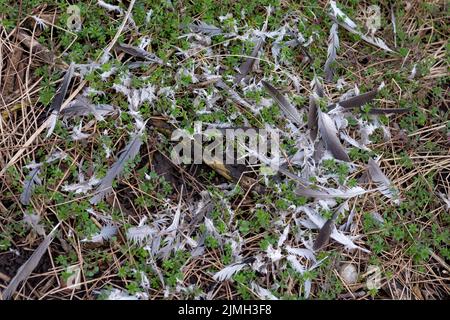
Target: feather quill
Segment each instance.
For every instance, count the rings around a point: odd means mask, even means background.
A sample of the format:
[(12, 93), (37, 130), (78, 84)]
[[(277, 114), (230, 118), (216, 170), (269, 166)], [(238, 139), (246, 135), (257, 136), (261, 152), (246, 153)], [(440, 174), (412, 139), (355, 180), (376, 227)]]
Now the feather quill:
[(46, 252), (54, 237), (55, 230), (59, 227), (59, 223), (41, 243), (26, 262), (18, 269), (17, 273), (14, 277), (10, 282), (2, 294), (4, 300), (9, 300), (12, 296), (21, 282), (27, 279), (39, 263), (42, 257)]
[(327, 150), (329, 150), (333, 156), (335, 158), (343, 161), (350, 162), (350, 159), (344, 148), (338, 138), (338, 132), (334, 123), (330, 116), (318, 110), (319, 118), (319, 128), (321, 136), (325, 143)]
[(240, 83), (243, 78), (245, 78), (252, 68), (255, 62), (259, 52), (264, 42), (264, 39), (259, 39), (255, 45), (250, 56), (243, 62), (239, 68), (239, 74), (236, 75), (234, 81), (235, 84)]
[(337, 54), (337, 50), (339, 50), (339, 39), (337, 29), (338, 31), (338, 24), (334, 23), (331, 28), (329, 37), (328, 41), (328, 45), (327, 58), (324, 68), (325, 76), (325, 81), (330, 82), (331, 82), (334, 74), (334, 70), (332, 66), (333, 63), (336, 59)]
[(119, 176), (122, 172), (126, 163), (133, 160), (139, 152), (142, 144), (142, 137), (144, 126), (139, 133), (133, 135), (130, 141), (121, 152), (118, 159), (107, 172), (105, 177), (101, 181), (100, 185), (98, 186), (96, 195), (90, 199), (90, 203), (94, 205), (98, 203), (103, 199), (106, 194), (110, 192), (112, 188), (112, 184), (115, 178)]
[(391, 19), (393, 30), (394, 46), (396, 49), (397, 45), (397, 32), (396, 19), (393, 6), (392, 8), (391, 6)]
[(301, 123), (301, 119), (300, 115), (294, 106), (292, 106), (289, 102), (277, 89), (267, 82), (263, 80), (261, 82), (270, 95), (279, 105), (281, 109), (285, 115), (287, 117), (294, 123), (298, 125)]
[(398, 205), (401, 202), (399, 198), (399, 191), (386, 175), (382, 172), (377, 162), (370, 158), (368, 162), (367, 168), (372, 179), (378, 186), (381, 193), (387, 197), (393, 200), (394, 203)]
[(50, 117), (49, 128), (46, 137), (47, 138), (52, 134), (56, 125), (56, 122), (59, 115), (60, 111), (62, 105), (66, 94), (74, 72), (74, 65), (75, 64), (71, 63), (63, 78), (62, 83), (57, 92), (54, 98), (50, 107), (51, 113)]

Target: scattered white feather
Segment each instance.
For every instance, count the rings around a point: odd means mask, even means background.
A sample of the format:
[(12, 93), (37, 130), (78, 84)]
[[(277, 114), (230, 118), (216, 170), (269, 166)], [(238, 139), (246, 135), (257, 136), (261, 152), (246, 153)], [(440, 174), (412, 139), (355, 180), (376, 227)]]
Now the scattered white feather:
[(251, 284), (252, 291), (253, 290), (260, 300), (277, 300), (279, 299), (275, 296), (268, 290), (258, 285), (257, 283), (253, 282)]
[(105, 2), (101, 0), (98, 0), (97, 4), (101, 7), (105, 9), (110, 12), (115, 12), (121, 14), (123, 14), (123, 9), (116, 5), (112, 5)]
[(157, 230), (147, 225), (141, 225), (143, 226), (131, 227), (127, 230), (126, 235), (127, 239), (131, 242), (138, 245), (142, 245), (148, 241), (150, 237), (151, 237), (156, 234)]
[(23, 221), (31, 227), (38, 235), (45, 236), (45, 231), (44, 227), (40, 224), (40, 221), (41, 219), (39, 215), (32, 213), (24, 213)]
[(371, 178), (377, 185), (380, 192), (385, 196), (391, 199), (394, 203), (398, 205), (401, 203), (399, 190), (396, 187), (390, 180), (381, 170), (381, 169), (375, 160), (369, 159), (367, 167)]
[(215, 274), (214, 273), (213, 279), (220, 282), (231, 279), (232, 276), (237, 273), (249, 264), (245, 263), (235, 263), (228, 266), (227, 266)]
[(297, 256), (292, 255), (288, 255), (286, 259), (289, 261), (293, 269), (299, 273), (299, 274), (303, 275), (306, 270), (306, 267), (301, 264), (296, 257)]
[(81, 240), (81, 242), (102, 243), (103, 241), (107, 241), (117, 234), (118, 229), (117, 226), (111, 225), (106, 225), (101, 228), (100, 232), (94, 235), (89, 238), (84, 238), (86, 239)]
[(314, 252), (308, 249), (302, 248), (294, 248), (288, 245), (287, 245), (285, 249), (289, 254), (298, 256), (314, 262), (316, 262), (316, 258)]
[(353, 22), (342, 10), (338, 8), (336, 2), (334, 1), (330, 1), (330, 5), (333, 16), (344, 21), (345, 24), (352, 28), (356, 29), (357, 27), (356, 23)]
[(47, 27), (46, 21), (41, 18), (37, 16), (33, 15), (32, 17), (41, 30), (45, 30)]
[(443, 200), (446, 205), (447, 212), (448, 211), (450, 211), (450, 196), (447, 195), (447, 196), (443, 193), (439, 193), (440, 198)]

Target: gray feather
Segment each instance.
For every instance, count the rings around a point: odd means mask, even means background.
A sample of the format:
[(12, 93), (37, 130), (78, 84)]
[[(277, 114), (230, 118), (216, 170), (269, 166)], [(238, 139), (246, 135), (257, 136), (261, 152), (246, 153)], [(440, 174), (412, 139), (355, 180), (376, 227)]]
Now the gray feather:
[(39, 177), (40, 170), (40, 166), (37, 166), (30, 172), (26, 179), (24, 183), (24, 188), (22, 194), (21, 192), (20, 201), (23, 205), (29, 205), (32, 193), (36, 184), (41, 184), (41, 180)]
[(251, 54), (241, 65), (239, 69), (239, 74), (235, 75), (234, 83), (240, 83), (243, 78), (245, 78), (252, 68), (255, 62), (259, 52), (264, 42), (264, 40), (263, 39), (259, 39), (254, 48)]
[(70, 83), (74, 72), (74, 65), (72, 62), (69, 67), (64, 76), (62, 83), (57, 92), (53, 100), (49, 110), (51, 110), (51, 114), (50, 116), (51, 120), (48, 131), (46, 137), (47, 139), (51, 135), (54, 130), (58, 116)]
[(292, 122), (296, 124), (300, 124), (301, 123), (301, 119), (300, 115), (294, 106), (292, 106), (289, 102), (277, 89), (267, 82), (263, 80), (261, 82), (270, 95), (279, 105), (285, 116), (289, 118)]
[(138, 47), (133, 46), (126, 44), (121, 44), (117, 43), (115, 46), (116, 49), (120, 51), (124, 52), (132, 56), (159, 64), (163, 64), (163, 61), (155, 55), (145, 50)]
[(337, 52), (339, 48), (339, 39), (337, 30), (339, 26), (335, 23), (331, 26), (329, 38), (328, 41), (328, 46), (327, 59), (324, 68), (325, 77), (325, 81), (329, 82), (332, 81), (333, 76), (334, 74), (334, 70), (332, 67), (333, 62), (336, 60)]
[(332, 219), (328, 219), (325, 223), (320, 230), (318, 235), (313, 245), (313, 251), (317, 251), (321, 249), (329, 243), (330, 236), (332, 231), (333, 231), (334, 225), (334, 220)]
[(310, 136), (313, 141), (316, 139), (318, 131), (318, 112), (319, 102), (316, 96), (314, 95), (310, 95), (309, 100), (308, 122), (308, 128), (310, 131)]
[(367, 167), (371, 178), (378, 186), (381, 193), (395, 202), (393, 203), (399, 204), (400, 202), (399, 195), (399, 191), (386, 175), (382, 171), (377, 162), (372, 159), (369, 159)]
[(322, 138), (325, 143), (326, 147), (336, 159), (348, 162), (351, 161), (347, 153), (339, 140), (337, 130), (333, 120), (325, 113), (324, 113), (319, 110), (319, 127), (320, 133)]
[(4, 300), (9, 300), (14, 293), (21, 282), (27, 279), (39, 263), (42, 257), (47, 250), (54, 237), (54, 232), (57, 227), (55, 227), (51, 233), (46, 237), (44, 239), (27, 261), (19, 268), (17, 273), (14, 277), (10, 282), (2, 294)]
[(214, 83), (215, 87), (225, 91), (229, 94), (231, 100), (237, 104), (242, 106), (250, 110), (254, 109), (251, 104), (244, 99), (234, 90), (227, 85), (224, 81), (220, 80)]
[(122, 172), (127, 162), (133, 160), (137, 155), (139, 153), (142, 142), (142, 131), (133, 136), (131, 140), (120, 153), (120, 155), (118, 159), (112, 166), (108, 171), (103, 179), (97, 189), (97, 194), (89, 200), (91, 204), (97, 204), (103, 199), (106, 194), (110, 192), (112, 188), (112, 184), (115, 178), (119, 176)]
[(313, 245), (313, 250), (316, 251), (321, 249), (328, 244), (331, 234), (335, 226), (335, 221), (340, 212), (339, 208), (338, 208), (330, 219), (327, 220), (320, 230), (317, 238)]
[(86, 116), (92, 113), (98, 121), (103, 120), (103, 116), (116, 112), (116, 110), (113, 106), (105, 104), (95, 105), (91, 103), (89, 99), (83, 96), (80, 96), (75, 100), (66, 108), (60, 111), (62, 116), (68, 118), (72, 118), (78, 116)]
[(337, 105), (338, 104), (343, 108), (345, 109), (354, 108), (358, 108), (372, 101), (376, 96), (379, 90), (378, 89), (374, 89), (370, 91), (350, 98), (346, 100), (338, 102), (338, 103), (334, 103), (328, 106), (328, 110), (334, 109)]
[(316, 139), (318, 130), (318, 108), (320, 107), (319, 102), (319, 97), (323, 97), (324, 94), (322, 86), (316, 76), (315, 76), (312, 84), (312, 88), (314, 92), (311, 96), (310, 94), (309, 102), (308, 123), (308, 128), (310, 131), (310, 136), (313, 141)]
[(190, 24), (189, 27), (193, 33), (200, 33), (209, 36), (214, 36), (222, 34), (223, 32), (221, 29), (213, 25), (210, 25), (202, 21), (198, 21), (200, 22)]

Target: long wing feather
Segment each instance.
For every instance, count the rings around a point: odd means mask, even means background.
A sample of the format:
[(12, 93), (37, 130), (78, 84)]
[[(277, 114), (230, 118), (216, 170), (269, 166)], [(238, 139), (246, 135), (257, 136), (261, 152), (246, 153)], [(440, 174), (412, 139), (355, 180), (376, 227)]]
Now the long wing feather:
[(131, 140), (127, 145), (122, 151), (118, 159), (108, 171), (97, 189), (97, 194), (89, 200), (91, 204), (96, 204), (101, 201), (106, 194), (110, 192), (112, 188), (112, 184), (115, 178), (120, 175), (123, 170), (126, 163), (134, 159), (140, 151), (140, 147), (142, 143), (142, 131), (133, 136)]
[(338, 28), (338, 24), (334, 23), (331, 28), (329, 37), (328, 41), (328, 45), (327, 58), (324, 68), (325, 77), (325, 81), (329, 82), (332, 81), (333, 76), (334, 74), (334, 70), (332, 67), (333, 62), (336, 60), (337, 52), (339, 48), (339, 39), (337, 30)]
[(120, 44), (118, 43), (114, 45), (116, 49), (126, 53), (135, 57), (153, 62), (159, 64), (163, 64), (163, 61), (155, 55), (145, 50), (138, 47), (133, 46), (126, 44)]
[(261, 82), (270, 95), (279, 105), (284, 114), (294, 123), (296, 124), (300, 124), (301, 123), (301, 119), (300, 115), (294, 106), (292, 106), (289, 102), (277, 89), (267, 82), (263, 80)]
[(350, 159), (344, 148), (340, 142), (337, 135), (338, 133), (335, 125), (333, 120), (325, 113), (324, 113), (319, 110), (319, 128), (321, 136), (325, 143), (326, 147), (336, 159), (348, 162), (350, 161)]
[(47, 139), (51, 135), (54, 130), (58, 116), (66, 94), (74, 72), (74, 65), (72, 62), (69, 67), (64, 76), (62, 83), (57, 92), (54, 98), (50, 107), (51, 113), (50, 117), (51, 119), (48, 131), (46, 137)]
[(33, 169), (29, 174), (27, 178), (24, 183), (24, 188), (22, 194), (21, 192), (20, 201), (23, 205), (28, 205), (30, 202), (31, 196), (34, 188), (36, 184), (41, 184), (41, 181), (39, 177), (40, 170), (40, 166), (38, 166)]
[(264, 42), (264, 39), (259, 39), (254, 48), (251, 54), (241, 65), (239, 69), (239, 74), (235, 75), (234, 83), (240, 83), (243, 78), (245, 78), (252, 68), (255, 62), (259, 52)]
[(56, 229), (59, 225), (54, 228), (50, 234), (46, 237), (44, 239), (27, 261), (19, 268), (17, 273), (14, 277), (10, 282), (2, 294), (4, 300), (9, 300), (14, 293), (17, 288), (22, 281), (26, 280), (39, 263), (42, 257), (47, 250), (54, 237), (54, 233)]
[(334, 109), (337, 105), (338, 104), (342, 107), (346, 109), (349, 108), (357, 108), (362, 106), (372, 101), (376, 96), (379, 90), (378, 89), (374, 89), (372, 90), (367, 92), (350, 98), (346, 100), (338, 102), (339, 103), (334, 103), (328, 106), (328, 110)]
[(313, 141), (316, 139), (318, 131), (318, 112), (319, 102), (316, 96), (313, 94), (314, 95), (310, 95), (309, 100), (308, 121), (308, 128), (310, 131), (310, 136)]

